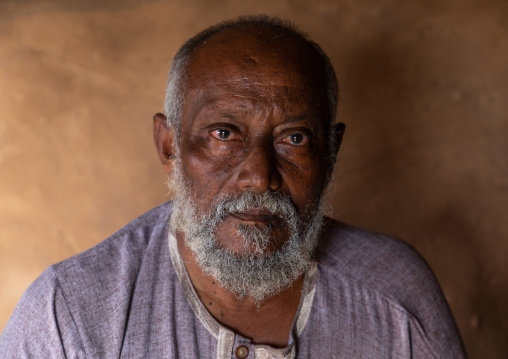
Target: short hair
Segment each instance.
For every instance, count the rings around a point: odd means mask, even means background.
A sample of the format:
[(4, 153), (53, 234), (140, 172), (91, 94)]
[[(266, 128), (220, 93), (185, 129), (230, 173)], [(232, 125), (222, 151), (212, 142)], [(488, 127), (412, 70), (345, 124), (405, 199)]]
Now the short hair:
[(194, 51), (209, 38), (216, 34), (229, 29), (244, 29), (249, 25), (258, 25), (264, 28), (288, 33), (296, 36), (311, 46), (317, 54), (325, 73), (326, 92), (329, 112), (328, 114), (330, 129), (334, 122), (337, 110), (338, 94), (338, 83), (334, 69), (328, 57), (317, 43), (309, 39), (308, 35), (303, 32), (290, 22), (282, 20), (276, 17), (272, 17), (265, 15), (259, 15), (255, 16), (243, 16), (230, 20), (225, 21), (210, 27), (200, 32), (185, 42), (174, 56), (167, 81), (164, 109), (168, 125), (174, 128), (178, 140), (180, 135), (182, 116), (182, 106), (183, 106), (186, 82), (187, 78), (186, 67)]

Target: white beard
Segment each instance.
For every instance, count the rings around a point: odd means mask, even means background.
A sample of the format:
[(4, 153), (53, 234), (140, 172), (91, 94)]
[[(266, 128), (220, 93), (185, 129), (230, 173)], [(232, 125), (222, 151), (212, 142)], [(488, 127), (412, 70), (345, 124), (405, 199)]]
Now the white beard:
[[(260, 194), (245, 192), (239, 195), (217, 198), (208, 207), (213, 209), (204, 214), (197, 214), (196, 204), (191, 199), (189, 186), (183, 180), (180, 161), (175, 161), (176, 166), (169, 183), (170, 189), (176, 194), (170, 224), (174, 229), (184, 234), (185, 243), (191, 250), (197, 263), (204, 274), (212, 276), (227, 290), (235, 295), (239, 300), (250, 296), (258, 305), (267, 298), (287, 288), (309, 268), (312, 261), (312, 255), (317, 243), (323, 224), (323, 218), (319, 204), (308, 224), (304, 222), (289, 197), (284, 197), (274, 192), (264, 192)], [(270, 226), (259, 226), (240, 224), (237, 228), (242, 240), (243, 246), (242, 254), (235, 253), (220, 246), (215, 236), (217, 227), (229, 213), (259, 208), (281, 217), (289, 232), (289, 239), (281, 249), (268, 253), (267, 248), (274, 240)]]

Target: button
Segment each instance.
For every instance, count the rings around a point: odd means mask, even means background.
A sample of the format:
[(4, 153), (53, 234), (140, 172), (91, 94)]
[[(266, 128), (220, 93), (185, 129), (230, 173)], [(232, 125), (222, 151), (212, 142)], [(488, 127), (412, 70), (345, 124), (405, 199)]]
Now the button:
[(249, 352), (248, 348), (246, 346), (240, 345), (242, 346), (238, 346), (235, 352), (236, 356), (241, 359), (245, 358), (248, 356)]

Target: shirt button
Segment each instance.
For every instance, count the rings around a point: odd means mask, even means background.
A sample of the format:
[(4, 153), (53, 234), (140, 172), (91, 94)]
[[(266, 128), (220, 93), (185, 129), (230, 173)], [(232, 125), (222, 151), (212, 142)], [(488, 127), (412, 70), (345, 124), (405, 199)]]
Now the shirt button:
[(246, 346), (240, 345), (242, 346), (238, 346), (235, 352), (235, 353), (237, 357), (238, 358), (242, 359), (247, 357), (249, 352), (248, 348)]

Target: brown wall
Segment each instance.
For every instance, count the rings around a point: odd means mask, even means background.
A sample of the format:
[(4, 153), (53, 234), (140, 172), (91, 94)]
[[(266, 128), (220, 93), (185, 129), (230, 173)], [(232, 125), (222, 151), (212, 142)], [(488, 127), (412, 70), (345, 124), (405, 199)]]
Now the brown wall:
[(288, 18), (302, 25), (330, 56), (343, 86), (339, 117), (348, 125), (331, 200), (335, 208), (334, 217), (373, 230), (399, 236), (417, 248), (434, 268), (455, 314), (471, 358), (508, 358), (508, 285), (508, 217), (508, 6), (506, 1), (357, 1), (265, 0), (165, 1), (6, 1), (0, 1), (0, 330), (23, 292), (45, 267), (92, 246), (138, 215), (166, 199), (165, 179), (152, 145), (151, 114), (161, 110), (167, 70), (172, 55), (184, 40), (209, 24), (237, 15), (263, 12)]

